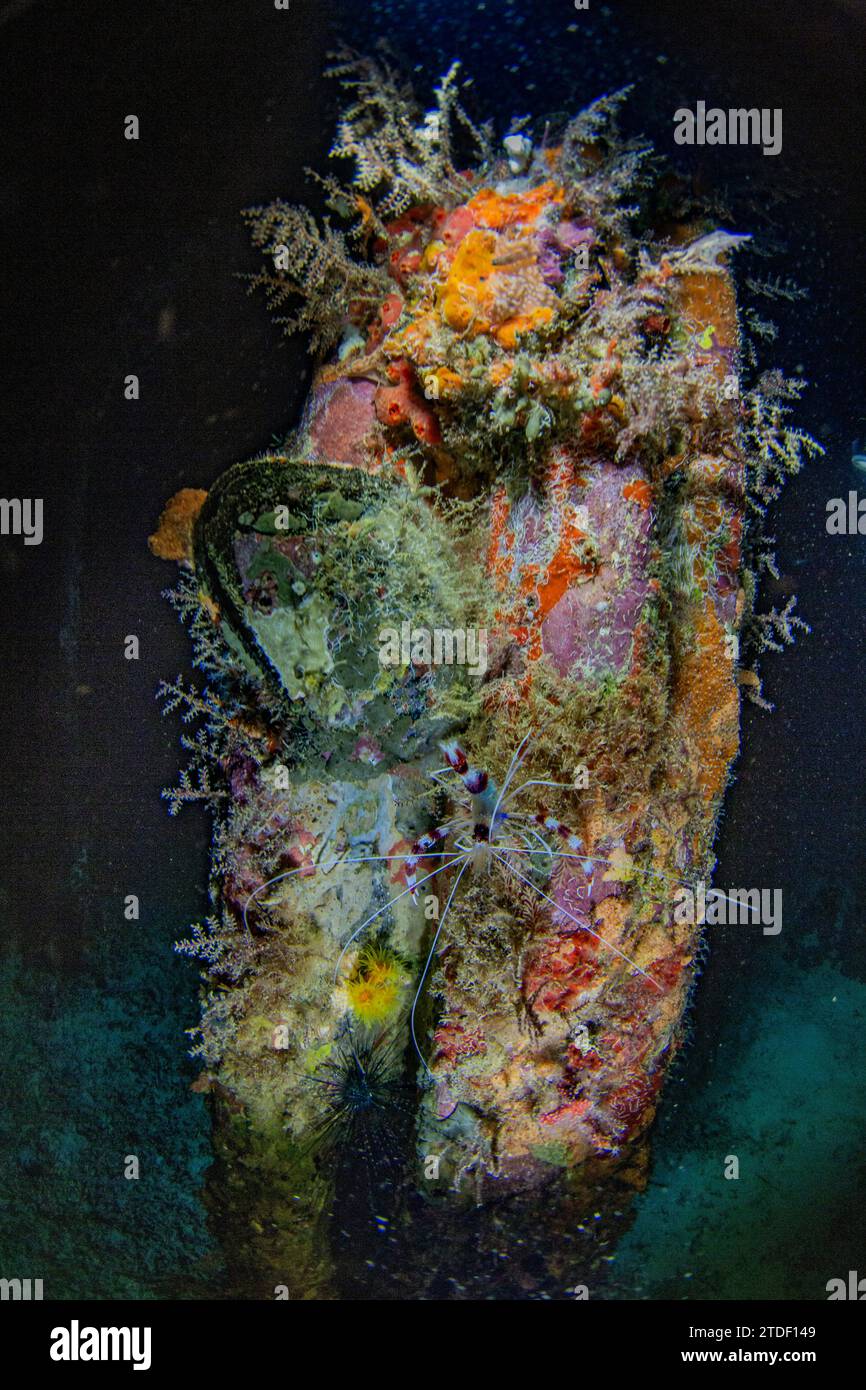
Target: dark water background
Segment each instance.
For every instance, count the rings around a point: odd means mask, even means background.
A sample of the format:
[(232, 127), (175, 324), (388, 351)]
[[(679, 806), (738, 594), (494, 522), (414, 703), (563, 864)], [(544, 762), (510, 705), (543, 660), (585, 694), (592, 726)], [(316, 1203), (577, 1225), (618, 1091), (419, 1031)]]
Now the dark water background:
[[(568, 0), (372, 0), (364, 5), (293, 0), (287, 13), (259, 0), (35, 3), (1, 6), (3, 319), (8, 335), (2, 493), (45, 498), (45, 540), (39, 548), (0, 540), (2, 655), (0, 910), (5, 948), (0, 981), (0, 1276), (44, 1278), (46, 1297), (206, 1296), (219, 1287), (220, 1259), (198, 1196), (210, 1157), (208, 1120), (182, 1034), (197, 1018), (195, 969), (172, 955), (171, 942), (206, 911), (207, 820), (192, 808), (170, 822), (158, 793), (177, 773), (176, 724), (158, 719), (154, 687), (187, 666), (186, 640), (159, 593), (172, 576), (145, 548), (165, 499), (181, 486), (208, 486), (228, 465), (261, 449), (295, 421), (310, 375), (302, 343), (287, 343), (235, 277), (255, 266), (238, 209), (276, 197), (317, 202), (303, 167), (324, 168), (339, 96), (320, 74), (335, 34), (365, 52), (386, 37), (422, 94), (457, 56), (474, 80), (473, 113), (505, 127), (512, 115), (568, 113), (610, 88), (636, 83), (624, 123), (673, 157), (672, 112), (685, 103), (784, 108), (784, 152), (775, 160), (741, 148), (691, 151), (687, 164), (706, 187), (729, 185), (735, 231), (769, 230), (781, 246), (775, 262), (745, 268), (795, 276), (811, 297), (774, 313), (781, 335), (766, 357), (811, 381), (797, 421), (820, 438), (828, 453), (790, 486), (773, 520), (781, 578), (765, 588), (765, 607), (795, 592), (813, 633), (763, 667), (775, 714), (745, 708), (742, 751), (720, 834), (717, 884), (782, 887), (785, 929), (774, 939), (745, 928), (715, 929), (691, 1019), (691, 1041), (668, 1084), (655, 1134), (652, 1178), (597, 1296), (612, 1298), (823, 1298), (826, 1280), (864, 1266), (863, 1191), (866, 874), (864, 848), (864, 600), (866, 537), (826, 536), (825, 502), (866, 482), (850, 465), (851, 439), (866, 436), (863, 366), (864, 7), (855, 3), (618, 3), (577, 12)], [(124, 1155), (140, 1155), (142, 1180), (122, 1179)], [(141, 400), (123, 400), (123, 377), (140, 375)], [(124, 921), (123, 897), (140, 896), (141, 921)], [(121, 138), (127, 113), (142, 121), (137, 144)], [(725, 1155), (740, 1156), (740, 1181), (722, 1179)], [(123, 660), (123, 638), (139, 635), (141, 660)]]

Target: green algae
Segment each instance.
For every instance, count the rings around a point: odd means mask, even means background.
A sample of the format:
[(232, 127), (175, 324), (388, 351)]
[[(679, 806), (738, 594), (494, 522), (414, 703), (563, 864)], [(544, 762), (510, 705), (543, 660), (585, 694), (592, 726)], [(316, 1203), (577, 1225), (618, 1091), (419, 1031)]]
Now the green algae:
[[(250, 608), (245, 609), (245, 615), (258, 643), (280, 675), (282, 686), (291, 701), (317, 694), (322, 677), (329, 675), (334, 670), (334, 661), (328, 646), (330, 610), (322, 595), (314, 594), (302, 610), (287, 606), (277, 608), (272, 612), (254, 617)], [(322, 710), (326, 717), (333, 711), (337, 713), (342, 703), (335, 699), (331, 705), (324, 703)]]

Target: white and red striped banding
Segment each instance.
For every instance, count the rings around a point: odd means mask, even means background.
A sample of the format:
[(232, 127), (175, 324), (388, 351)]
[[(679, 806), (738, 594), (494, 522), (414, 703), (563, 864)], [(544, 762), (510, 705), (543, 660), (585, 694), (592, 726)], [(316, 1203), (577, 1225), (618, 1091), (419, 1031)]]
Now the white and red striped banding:
[(462, 777), (463, 783), (470, 795), (476, 796), (481, 794), (486, 790), (489, 781), (488, 774), (482, 770), (471, 768)]
[(412, 890), (412, 897), (415, 901), (417, 884), (416, 877), (416, 871), (420, 860), (446, 838), (448, 833), (444, 828), (438, 827), (420, 836), (413, 844), (410, 856), (405, 860), (404, 867), (407, 886)]
[(582, 849), (582, 840), (572, 832), (568, 826), (552, 817), (540, 813), (535, 816), (536, 821), (546, 829), (556, 834), (565, 841), (571, 850), (578, 851)]
[(450, 767), (462, 777), (469, 771), (469, 765), (465, 754), (455, 741), (441, 743), (440, 748)]

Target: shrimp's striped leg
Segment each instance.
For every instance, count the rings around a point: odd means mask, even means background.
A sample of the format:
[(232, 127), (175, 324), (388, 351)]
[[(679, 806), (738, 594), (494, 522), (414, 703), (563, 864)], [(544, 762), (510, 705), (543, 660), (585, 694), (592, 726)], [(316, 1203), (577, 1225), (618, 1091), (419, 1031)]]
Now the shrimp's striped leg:
[[(577, 852), (583, 850), (583, 842), (567, 825), (553, 817), (542, 812), (535, 814), (513, 814), (508, 817), (513, 824), (536, 825), (549, 832), (556, 835), (567, 844), (570, 850)], [(548, 846), (549, 853), (557, 853)]]
[(416, 873), (420, 860), (430, 856), (432, 851), (448, 837), (450, 826), (441, 826), (423, 834), (412, 846), (410, 854), (406, 858), (404, 865), (406, 882), (412, 894), (413, 902), (417, 902), (417, 888)]
[[(324, 874), (336, 867), (346, 865), (359, 865), (393, 861), (401, 861), (405, 864), (413, 855), (395, 854), (387, 854), (333, 859), (327, 867), (320, 864), (314, 866), (304, 864), (273, 876), (251, 892), (245, 902), (243, 910), (243, 921), (245, 929), (249, 932), (248, 910), (260, 895), (276, 884), (294, 876), (302, 874), (310, 876), (310, 871), (320, 868)], [(445, 858), (450, 857), (447, 852), (426, 857)]]

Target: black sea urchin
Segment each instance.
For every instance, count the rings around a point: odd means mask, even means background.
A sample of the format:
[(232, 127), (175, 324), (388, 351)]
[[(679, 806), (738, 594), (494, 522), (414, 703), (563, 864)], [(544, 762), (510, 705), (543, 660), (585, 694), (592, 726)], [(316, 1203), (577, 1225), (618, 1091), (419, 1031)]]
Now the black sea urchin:
[(399, 1047), (388, 1033), (356, 1035), (348, 1029), (335, 1044), (329, 1057), (314, 1078), (327, 1096), (327, 1111), (313, 1133), (312, 1147), (319, 1160), (349, 1166), (358, 1158), (371, 1174), (389, 1172), (392, 1178), (402, 1164), (407, 1129), (411, 1117), (410, 1088), (403, 1074)]

